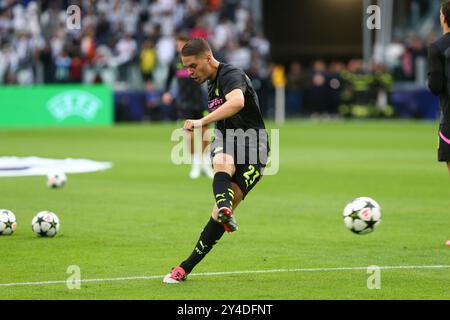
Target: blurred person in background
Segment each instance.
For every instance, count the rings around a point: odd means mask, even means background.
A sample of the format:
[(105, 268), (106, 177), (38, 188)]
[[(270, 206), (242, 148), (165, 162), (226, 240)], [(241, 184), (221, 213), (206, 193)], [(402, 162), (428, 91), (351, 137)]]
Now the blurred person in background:
[(230, 42), (227, 47), (227, 53), (225, 56), (227, 62), (247, 72), (250, 68), (251, 62), (251, 52), (249, 47), (245, 40), (241, 40), (240, 43), (236, 42)]
[(237, 41), (237, 32), (236, 28), (228, 17), (224, 15), (222, 15), (219, 21), (219, 24), (216, 25), (213, 31), (213, 35), (211, 40), (212, 42), (211, 44), (219, 56), (224, 57), (226, 49), (228, 44), (233, 43), (231, 42)]
[(251, 37), (250, 42), (250, 46), (259, 53), (260, 57), (266, 60), (269, 58), (270, 52), (270, 43), (269, 41), (262, 32), (257, 32)]
[(153, 81), (153, 73), (156, 66), (156, 51), (153, 42), (150, 40), (145, 40), (143, 44), (142, 43), (142, 48), (139, 56), (140, 62), (140, 70), (143, 82)]
[(146, 113), (147, 116), (150, 121), (159, 121), (163, 120), (163, 115), (161, 103), (161, 94), (159, 90), (157, 90), (152, 80), (146, 80), (146, 93), (145, 97)]
[(17, 70), (19, 62), (19, 58), (15, 51), (10, 43), (6, 43), (1, 47), (0, 54), (0, 83), (9, 84), (16, 83), (16, 78), (14, 75)]
[(306, 77), (303, 71), (302, 65), (297, 61), (293, 61), (290, 65), (289, 69), (287, 73), (286, 94), (286, 116), (297, 116), (300, 114), (303, 104), (303, 98), (304, 92), (306, 85)]
[(412, 33), (409, 37), (406, 47), (406, 50), (404, 54), (408, 56), (404, 59), (406, 73), (408, 77), (407, 79), (412, 81), (416, 80), (417, 74), (417, 63), (418, 59), (423, 58), (421, 59), (426, 59), (427, 55), (427, 49), (423, 40), (416, 34)]
[(116, 75), (115, 60), (112, 51), (109, 46), (104, 45), (100, 45), (95, 51), (95, 55), (89, 64), (85, 64), (83, 72), (84, 82), (87, 83), (106, 83), (110, 85), (114, 85), (116, 79)]
[(310, 109), (312, 114), (310, 115), (314, 118), (319, 118), (326, 117), (328, 113), (329, 97), (329, 89), (326, 74), (327, 70), (325, 62), (322, 60), (315, 60), (309, 78), (309, 86), (307, 98), (308, 106)]
[(61, 52), (61, 53), (56, 56), (55, 61), (55, 81), (58, 83), (67, 83), (71, 82), (70, 73), (70, 68), (72, 61), (72, 60), (69, 55), (68, 48), (64, 47)]
[[(385, 63), (388, 68), (392, 73), (396, 79), (404, 79), (404, 76), (401, 61), (403, 55), (406, 49), (400, 38), (394, 37), (393, 41), (385, 47)], [(375, 49), (378, 55), (382, 55), (382, 46), (376, 46), (377, 49)], [(377, 59), (381, 61), (381, 58)]]
[(394, 82), (393, 77), (387, 70), (386, 66), (382, 64), (373, 64), (371, 72), (373, 76), (373, 82), (369, 92), (371, 92), (373, 101), (375, 101), (376, 110), (376, 114), (382, 116), (389, 117), (394, 115), (394, 109), (389, 100), (389, 95), (392, 91)]
[[(179, 33), (176, 37), (176, 43), (177, 55), (173, 60), (170, 66), (165, 88), (165, 92), (162, 99), (164, 104), (170, 105), (174, 102), (175, 107), (178, 119), (186, 120), (187, 119), (199, 119), (203, 117), (203, 113), (207, 110), (205, 92), (199, 84), (191, 78), (187, 69), (183, 65), (180, 55), (182, 49), (191, 37), (185, 33)], [(190, 179), (196, 179), (200, 177), (202, 173), (212, 179), (213, 173), (209, 157), (205, 152), (209, 144), (206, 138), (202, 139), (201, 153), (196, 153), (196, 149), (194, 143), (194, 137), (191, 132), (187, 132), (191, 155), (191, 169), (189, 175)], [(175, 95), (174, 90), (171, 90), (173, 79), (176, 79), (177, 94)], [(207, 125), (202, 128), (202, 138), (207, 130)]]
[(82, 81), (82, 72), (84, 63), (79, 51), (79, 50), (76, 46), (72, 46), (70, 50), (71, 61), (70, 70), (70, 82), (73, 83), (81, 83)]
[(347, 70), (345, 70), (341, 73), (343, 86), (341, 99), (343, 103), (339, 106), (339, 110), (342, 115), (348, 117), (356, 117), (363, 118), (371, 116), (371, 110), (375, 105), (375, 100), (370, 90), (374, 82), (374, 78), (372, 74), (363, 70), (363, 63), (361, 59), (356, 58), (349, 60)]
[(207, 39), (209, 35), (208, 29), (206, 27), (206, 23), (203, 18), (199, 18), (195, 23), (195, 26), (192, 28), (191, 33), (191, 38), (203, 38)]
[(274, 105), (273, 101), (274, 99), (274, 89), (271, 81), (270, 72), (269, 68), (263, 68), (256, 57), (257, 53), (253, 51), (252, 56), (252, 63), (249, 70), (248, 75), (252, 82), (254, 88), (259, 98), (260, 108), (262, 114), (265, 118), (270, 113), (271, 107), (273, 111)]
[(334, 117), (338, 117), (338, 110), (340, 103), (341, 105), (342, 85), (343, 81), (342, 77), (342, 73), (346, 68), (345, 64), (340, 61), (332, 61), (329, 67), (328, 76), (328, 81), (330, 89), (330, 101), (329, 110), (330, 114)]
[[(40, 62), (43, 68), (42, 67), (43, 75), (43, 82), (47, 84), (49, 84), (54, 83), (55, 67), (53, 59), (50, 45), (47, 43), (45, 43), (44, 47), (40, 50), (37, 53), (37, 58)], [(1, 58), (0, 61), (2, 60)]]
[(135, 57), (137, 53), (137, 44), (130, 33), (126, 33), (120, 39), (116, 45), (116, 50), (117, 54), (116, 59), (118, 69), (118, 73), (119, 81), (125, 82), (129, 82), (130, 76), (130, 70), (132, 62)]

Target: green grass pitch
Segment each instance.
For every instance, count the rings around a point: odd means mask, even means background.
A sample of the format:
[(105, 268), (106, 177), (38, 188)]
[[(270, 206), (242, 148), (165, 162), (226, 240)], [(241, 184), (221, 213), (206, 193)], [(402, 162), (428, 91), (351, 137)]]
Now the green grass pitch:
[[(170, 134), (178, 126), (171, 124), (118, 125), (110, 128), (72, 129), (0, 130), (0, 155), (82, 158), (113, 162), (114, 168), (103, 172), (68, 175), (68, 185), (60, 190), (47, 189), (45, 177), (0, 178), (0, 207), (10, 209), (17, 215), (18, 228), (14, 235), (0, 237), (0, 299), (450, 299), (450, 249), (444, 242), (450, 238), (450, 182), (445, 165), (436, 161), (437, 123), (400, 121), (324, 122), (291, 121), (280, 128), (280, 169), (277, 175), (265, 177), (235, 212), (241, 230), (234, 234), (226, 234), (208, 256), (193, 272), (197, 274), (181, 285), (164, 285), (161, 276), (188, 256), (210, 214), (213, 202), (210, 179), (190, 181), (188, 177), (189, 166), (176, 166), (170, 162), (171, 147)], [(380, 227), (372, 234), (361, 236), (350, 233), (343, 224), (342, 211), (347, 202), (358, 196), (368, 196), (377, 200), (382, 208), (383, 218)], [(31, 219), (40, 210), (53, 210), (61, 219), (61, 231), (55, 238), (38, 238), (31, 232)], [(381, 269), (381, 289), (368, 290), (367, 283), (370, 275), (365, 268), (372, 265), (408, 267), (404, 269)], [(69, 265), (80, 266), (82, 280), (98, 279), (81, 283), (81, 289), (69, 290), (64, 282), (71, 275), (66, 272)], [(413, 266), (439, 266), (443, 268), (413, 268)], [(239, 272), (276, 270), (280, 272)], [(270, 129), (277, 128), (275, 124), (269, 123)], [(285, 269), (301, 269), (289, 272)]]

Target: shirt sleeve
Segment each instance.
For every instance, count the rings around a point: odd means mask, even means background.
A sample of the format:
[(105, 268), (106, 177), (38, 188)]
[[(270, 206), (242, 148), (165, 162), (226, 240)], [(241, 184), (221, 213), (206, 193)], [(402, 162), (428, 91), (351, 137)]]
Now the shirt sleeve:
[(434, 95), (440, 95), (444, 90), (445, 77), (444, 72), (444, 66), (442, 62), (442, 56), (440, 52), (438, 47), (434, 44), (429, 46), (428, 55), (428, 86), (431, 91)]
[(245, 79), (245, 75), (242, 71), (238, 69), (234, 69), (227, 72), (222, 76), (221, 82), (221, 86), (222, 92), (224, 96), (236, 89), (241, 89), (244, 94), (245, 94), (247, 87), (247, 83)]

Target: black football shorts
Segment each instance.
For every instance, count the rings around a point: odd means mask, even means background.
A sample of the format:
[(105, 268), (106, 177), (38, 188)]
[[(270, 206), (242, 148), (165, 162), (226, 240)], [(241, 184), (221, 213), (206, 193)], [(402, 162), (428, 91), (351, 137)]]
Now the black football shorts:
[(264, 169), (267, 163), (269, 150), (267, 141), (260, 143), (248, 143), (240, 142), (235, 139), (224, 139), (216, 136), (211, 145), (211, 160), (216, 154), (225, 153), (230, 155), (233, 157), (236, 170), (231, 181), (236, 183), (242, 191), (244, 200), (249, 191), (262, 179)]
[(441, 125), (440, 127), (439, 134), (439, 138), (438, 157), (438, 161), (443, 162), (450, 162), (450, 125)]

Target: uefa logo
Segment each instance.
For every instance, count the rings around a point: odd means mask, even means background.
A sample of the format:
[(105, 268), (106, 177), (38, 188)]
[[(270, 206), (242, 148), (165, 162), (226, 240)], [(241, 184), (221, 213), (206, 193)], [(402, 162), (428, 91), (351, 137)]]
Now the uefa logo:
[(48, 109), (55, 119), (59, 121), (63, 121), (67, 118), (73, 116), (77, 116), (89, 121), (93, 120), (101, 106), (102, 102), (95, 96), (87, 92), (79, 90), (69, 90), (71, 91), (66, 91), (52, 98), (47, 104)]

